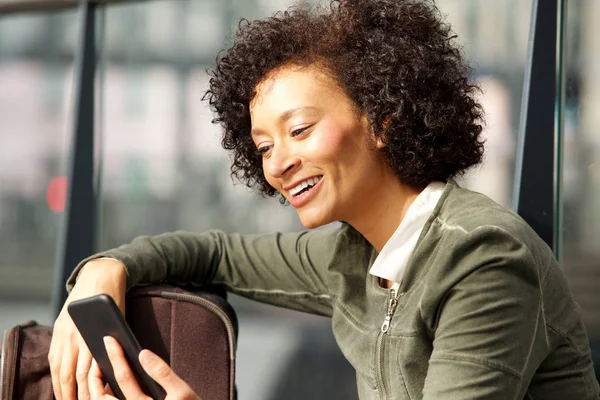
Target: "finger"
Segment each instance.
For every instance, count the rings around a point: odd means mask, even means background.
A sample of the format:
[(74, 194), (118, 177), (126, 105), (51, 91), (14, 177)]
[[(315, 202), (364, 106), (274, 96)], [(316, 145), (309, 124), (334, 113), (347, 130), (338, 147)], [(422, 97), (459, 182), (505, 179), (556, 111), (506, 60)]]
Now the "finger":
[(76, 345), (71, 344), (63, 349), (62, 360), (59, 375), (59, 382), (61, 394), (61, 400), (76, 400), (76, 387), (75, 372), (79, 350)]
[(78, 400), (90, 400), (90, 395), (88, 385), (88, 376), (92, 360), (92, 356), (89, 350), (86, 345), (80, 337), (79, 342), (79, 356), (77, 362), (76, 370), (77, 392), (78, 396)]
[(142, 366), (149, 376), (154, 379), (157, 383), (163, 387), (168, 394), (169, 398), (173, 397), (182, 398), (197, 398), (192, 389), (179, 377), (175, 373), (164, 360), (150, 351), (145, 349), (140, 352), (139, 359)]
[(113, 394), (114, 393), (108, 391), (108, 386), (103, 383), (102, 374), (95, 360), (93, 360), (90, 369), (88, 376), (88, 381), (89, 393), (92, 400), (116, 399)]
[(124, 396), (128, 399), (147, 399), (147, 397), (140, 388), (136, 379), (132, 372), (130, 367), (126, 359), (122, 349), (117, 341), (113, 338), (108, 336), (104, 338), (105, 347), (111, 363), (116, 381)]
[(59, 356), (62, 352), (59, 344), (56, 344), (58, 339), (55, 338), (59, 337), (53, 333), (53, 337), (57, 340), (52, 340), (50, 348), (48, 358), (51, 374), (52, 387), (56, 400), (62, 400), (62, 395), (60, 389), (60, 369), (61, 357)]
[(89, 392), (91, 399), (97, 399), (104, 395), (105, 393), (104, 385), (101, 372), (95, 360), (93, 360), (90, 369), (88, 376), (88, 384)]

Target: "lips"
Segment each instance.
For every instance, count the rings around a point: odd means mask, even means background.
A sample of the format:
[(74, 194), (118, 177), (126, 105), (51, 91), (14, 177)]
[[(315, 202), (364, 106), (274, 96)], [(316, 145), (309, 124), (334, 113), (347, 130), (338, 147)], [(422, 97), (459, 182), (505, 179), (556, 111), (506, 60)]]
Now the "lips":
[[(306, 204), (314, 195), (319, 189), (322, 185), (323, 179), (322, 175), (317, 177), (314, 177), (301, 182), (289, 190), (290, 195), (291, 193), (290, 203), (293, 207), (297, 208), (302, 206)], [(310, 179), (314, 182), (316, 179), (316, 183), (312, 184), (313, 185), (309, 184)], [(297, 193), (292, 195), (292, 192)]]
[(299, 195), (304, 190), (306, 190), (314, 186), (321, 180), (322, 176), (322, 175), (318, 176), (317, 176), (309, 178), (300, 182), (300, 183), (296, 184), (291, 188), (288, 190), (290, 194), (290, 195), (295, 196)]

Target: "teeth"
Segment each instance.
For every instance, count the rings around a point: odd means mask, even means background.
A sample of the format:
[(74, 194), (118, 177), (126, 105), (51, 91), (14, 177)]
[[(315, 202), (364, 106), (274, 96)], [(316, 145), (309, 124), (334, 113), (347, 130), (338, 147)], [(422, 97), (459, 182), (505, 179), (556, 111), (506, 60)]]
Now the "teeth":
[(303, 181), (293, 188), (289, 190), (290, 195), (295, 195), (305, 188), (310, 187), (308, 186), (313, 186), (317, 183), (318, 183), (321, 178), (322, 177), (313, 177)]

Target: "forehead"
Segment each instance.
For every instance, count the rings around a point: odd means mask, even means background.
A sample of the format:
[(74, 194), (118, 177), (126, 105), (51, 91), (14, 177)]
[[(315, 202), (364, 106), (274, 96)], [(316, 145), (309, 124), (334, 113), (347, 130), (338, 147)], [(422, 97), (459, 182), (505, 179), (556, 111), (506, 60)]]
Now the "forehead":
[(311, 67), (289, 66), (283, 67), (268, 74), (256, 87), (256, 94), (250, 104), (251, 114), (265, 110), (272, 112), (283, 112), (287, 109), (295, 107), (328, 107), (340, 102), (349, 103), (349, 99), (339, 87), (331, 76), (321, 68)]

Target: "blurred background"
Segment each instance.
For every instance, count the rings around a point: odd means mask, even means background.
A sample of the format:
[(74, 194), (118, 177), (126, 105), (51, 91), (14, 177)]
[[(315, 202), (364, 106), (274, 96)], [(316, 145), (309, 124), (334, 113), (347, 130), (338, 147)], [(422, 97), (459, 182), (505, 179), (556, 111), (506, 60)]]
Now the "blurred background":
[[(220, 147), (220, 128), (211, 124), (211, 112), (201, 98), (208, 85), (205, 69), (212, 66), (217, 52), (229, 44), (231, 34), (241, 17), (252, 19), (264, 17), (293, 3), (287, 0), (155, 0), (111, 5), (101, 8), (97, 16), (102, 45), (99, 53), (97, 125), (100, 195), (98, 249), (106, 249), (132, 240), (135, 236), (182, 229), (198, 232), (213, 228), (247, 233), (302, 230), (294, 209), (263, 198), (229, 179), (229, 157)], [(74, 62), (80, 27), (76, 8), (64, 11), (0, 15), (0, 330), (32, 318), (44, 323), (52, 323), (51, 298), (61, 216), (63, 212), (74, 97)], [(582, 307), (594, 351), (600, 340), (600, 201), (600, 18), (599, 0), (569, 0), (567, 13), (565, 126), (563, 136), (561, 181), (563, 194), (559, 218), (561, 260), (576, 297)], [(531, 0), (438, 0), (436, 4), (452, 25), (483, 89), (482, 99), (487, 115), (487, 154), (485, 163), (464, 178), (463, 183), (510, 208), (515, 170), (515, 157), (531, 12)], [(240, 400), (269, 399), (357, 399), (353, 373), (334, 343), (328, 319), (290, 312), (231, 297), (240, 319), (237, 383)]]

